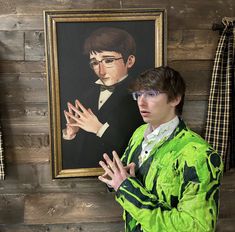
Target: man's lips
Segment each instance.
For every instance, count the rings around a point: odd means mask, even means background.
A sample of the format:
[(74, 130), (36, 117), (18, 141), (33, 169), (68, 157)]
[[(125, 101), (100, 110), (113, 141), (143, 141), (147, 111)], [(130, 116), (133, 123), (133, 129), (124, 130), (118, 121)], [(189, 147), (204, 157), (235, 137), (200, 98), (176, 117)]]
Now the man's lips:
[(102, 79), (109, 79), (110, 77), (106, 75), (107, 76), (102, 76), (98, 78)]
[(143, 116), (147, 116), (151, 113), (149, 111), (145, 110), (140, 110), (141, 115)]

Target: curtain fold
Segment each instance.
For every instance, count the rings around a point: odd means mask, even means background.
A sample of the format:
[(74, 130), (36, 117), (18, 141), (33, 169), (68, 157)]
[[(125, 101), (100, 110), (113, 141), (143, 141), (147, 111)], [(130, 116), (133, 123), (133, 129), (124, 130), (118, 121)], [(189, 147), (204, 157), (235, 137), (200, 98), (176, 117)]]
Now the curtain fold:
[(220, 37), (216, 53), (213, 69), (210, 91), (206, 124), (205, 139), (222, 155), (225, 166), (225, 171), (233, 167), (235, 162), (234, 163), (235, 158), (234, 149), (235, 140), (234, 123), (235, 112), (234, 101), (234, 54), (235, 47), (234, 40), (234, 27), (233, 22), (227, 22), (223, 21), (225, 27)]
[(3, 158), (3, 154), (2, 141), (1, 126), (0, 129), (0, 180), (3, 180), (5, 177), (4, 167)]

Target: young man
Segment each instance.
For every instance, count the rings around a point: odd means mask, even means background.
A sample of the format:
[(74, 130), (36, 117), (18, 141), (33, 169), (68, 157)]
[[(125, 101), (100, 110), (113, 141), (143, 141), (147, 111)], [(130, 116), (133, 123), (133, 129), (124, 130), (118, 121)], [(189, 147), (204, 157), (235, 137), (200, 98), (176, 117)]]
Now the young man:
[(145, 124), (141, 126), (136, 130), (131, 138), (121, 161), (118, 157), (116, 152), (113, 152), (113, 161), (105, 153), (104, 156), (105, 162), (99, 161), (105, 172), (99, 179), (103, 182), (114, 188), (116, 192), (116, 198), (124, 210), (124, 217), (127, 232), (135, 232), (139, 231), (150, 232), (176, 232), (189, 231), (193, 232), (210, 231), (215, 231), (218, 212), (219, 186), (223, 167), (221, 158), (206, 141), (188, 128), (180, 117), (184, 100), (185, 88), (185, 84), (182, 78), (178, 72), (168, 67), (161, 67), (148, 70), (140, 75), (137, 79), (133, 87), (133, 96), (137, 103)]
[(100, 28), (95, 31), (86, 39), (84, 47), (84, 53), (90, 57), (89, 65), (99, 79), (94, 84), (85, 94), (84, 98), (75, 101), (75, 105), (68, 103), (68, 111), (64, 111), (67, 123), (66, 127), (63, 131), (63, 135), (64, 139), (71, 140), (76, 137), (76, 148), (77, 156), (73, 156), (69, 154), (63, 162), (64, 168), (77, 168), (98, 167), (103, 153), (110, 150), (117, 149), (120, 153), (123, 153), (130, 137), (133, 132), (142, 122), (137, 106), (128, 90), (129, 84), (133, 81), (133, 77), (128, 75), (129, 68), (132, 68), (135, 62), (135, 54), (136, 48), (134, 38), (126, 31), (121, 29), (107, 27), (109, 28)]

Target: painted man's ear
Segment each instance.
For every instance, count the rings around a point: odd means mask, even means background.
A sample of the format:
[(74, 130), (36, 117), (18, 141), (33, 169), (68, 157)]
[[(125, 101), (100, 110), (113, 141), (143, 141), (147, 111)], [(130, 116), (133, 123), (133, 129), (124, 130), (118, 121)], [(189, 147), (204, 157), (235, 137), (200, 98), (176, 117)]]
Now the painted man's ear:
[(130, 55), (128, 58), (126, 64), (128, 69), (129, 68), (130, 68), (134, 65), (135, 61), (135, 56), (134, 55)]

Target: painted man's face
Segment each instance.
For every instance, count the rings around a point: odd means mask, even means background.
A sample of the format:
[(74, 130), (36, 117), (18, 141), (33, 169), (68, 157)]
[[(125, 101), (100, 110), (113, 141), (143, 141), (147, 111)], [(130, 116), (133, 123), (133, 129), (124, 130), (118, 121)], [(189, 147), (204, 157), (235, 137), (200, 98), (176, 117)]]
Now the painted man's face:
[(113, 51), (101, 51), (103, 52), (90, 53), (90, 63), (95, 73), (105, 85), (110, 86), (116, 84), (121, 79), (128, 74), (128, 69), (133, 66), (133, 65), (135, 61), (135, 57), (133, 56), (129, 56), (129, 57), (126, 63), (125, 64), (121, 54)]

